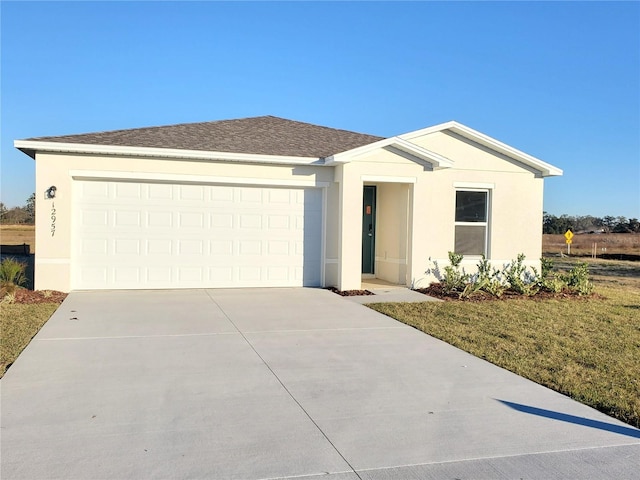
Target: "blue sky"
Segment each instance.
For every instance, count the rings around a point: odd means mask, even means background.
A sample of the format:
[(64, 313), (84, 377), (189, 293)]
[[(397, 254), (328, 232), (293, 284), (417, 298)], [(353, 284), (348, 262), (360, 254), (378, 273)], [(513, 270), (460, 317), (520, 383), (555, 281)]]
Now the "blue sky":
[(450, 120), (460, 122), (564, 169), (565, 175), (545, 181), (545, 211), (555, 214), (640, 217), (640, 2), (412, 2), (242, 3), (192, 2), (1, 2), (1, 200), (9, 206), (22, 205), (34, 188), (34, 161), (13, 147), (13, 139), (265, 115), (269, 115), (389, 137)]

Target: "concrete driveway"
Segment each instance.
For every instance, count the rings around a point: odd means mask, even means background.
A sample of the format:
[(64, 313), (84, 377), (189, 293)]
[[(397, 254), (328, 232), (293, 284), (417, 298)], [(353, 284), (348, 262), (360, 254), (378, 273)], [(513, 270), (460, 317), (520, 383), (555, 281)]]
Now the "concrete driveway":
[(640, 467), (640, 431), (323, 289), (247, 289), (227, 290), (73, 292), (2, 379), (2, 479), (170, 478), (249, 479), (288, 478), (342, 480), (352, 479), (499, 478), (637, 478)]

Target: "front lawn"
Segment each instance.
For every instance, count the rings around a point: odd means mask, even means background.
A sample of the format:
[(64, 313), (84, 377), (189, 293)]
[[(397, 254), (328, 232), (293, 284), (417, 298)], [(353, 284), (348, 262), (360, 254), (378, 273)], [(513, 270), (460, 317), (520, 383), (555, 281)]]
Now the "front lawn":
[(632, 266), (637, 275), (613, 279), (604, 275), (595, 277), (597, 295), (583, 298), (534, 300), (529, 298), (475, 302), (451, 301), (422, 303), (374, 304), (370, 307), (477, 356), (566, 395), (634, 426), (640, 428), (640, 284), (640, 267)]
[(6, 296), (0, 304), (0, 379), (22, 351), (60, 305), (66, 295), (59, 292), (35, 292), (24, 289), (18, 289), (11, 297), (10, 301)]

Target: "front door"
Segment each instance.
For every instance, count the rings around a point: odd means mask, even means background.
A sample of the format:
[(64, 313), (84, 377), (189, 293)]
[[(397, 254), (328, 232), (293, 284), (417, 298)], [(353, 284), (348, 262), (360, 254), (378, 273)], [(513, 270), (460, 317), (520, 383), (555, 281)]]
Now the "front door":
[(363, 199), (362, 243), (362, 273), (369, 274), (374, 274), (375, 252), (375, 224), (376, 190), (376, 186), (364, 186)]

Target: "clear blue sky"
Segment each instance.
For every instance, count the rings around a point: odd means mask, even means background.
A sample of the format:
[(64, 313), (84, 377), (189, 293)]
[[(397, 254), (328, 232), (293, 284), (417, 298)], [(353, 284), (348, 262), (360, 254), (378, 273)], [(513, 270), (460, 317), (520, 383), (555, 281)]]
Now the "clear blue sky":
[(545, 209), (554, 214), (640, 217), (640, 2), (496, 2), (256, 3), (174, 2), (1, 2), (1, 135), (2, 201), (9, 206), (22, 205), (34, 189), (34, 162), (13, 147), (13, 139), (267, 115), (385, 136), (399, 134), (454, 119), (563, 169), (566, 175), (545, 181)]

